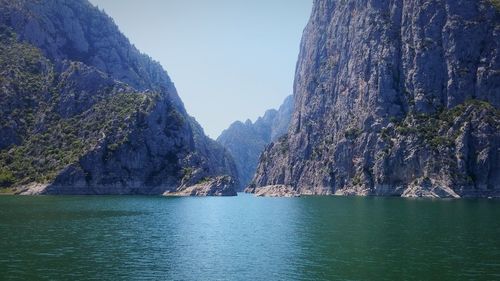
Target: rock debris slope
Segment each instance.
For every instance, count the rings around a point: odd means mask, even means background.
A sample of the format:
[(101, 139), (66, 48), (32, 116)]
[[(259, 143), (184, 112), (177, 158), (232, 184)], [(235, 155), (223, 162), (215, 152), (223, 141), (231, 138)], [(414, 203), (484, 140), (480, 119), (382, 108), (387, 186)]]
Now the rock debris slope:
[(309, 24), (304, 30), (294, 84), (295, 107), (287, 137), (268, 146), (261, 157), (255, 177), (247, 191), (272, 194), (276, 186), (284, 186), (298, 194), (372, 195), (418, 197), (467, 197), (500, 196), (500, 12), (490, 0), (396, 0), (392, 1), (374, 0), (315, 0)]

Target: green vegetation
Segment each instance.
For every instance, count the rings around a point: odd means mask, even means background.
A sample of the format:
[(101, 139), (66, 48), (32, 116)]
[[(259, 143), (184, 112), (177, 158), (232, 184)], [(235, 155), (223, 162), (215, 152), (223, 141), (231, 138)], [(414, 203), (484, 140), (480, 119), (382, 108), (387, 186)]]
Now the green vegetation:
[(203, 177), (203, 178), (199, 180), (197, 184), (205, 184), (211, 181), (211, 178), (209, 177)]
[(61, 89), (67, 85), (57, 84), (52, 64), (43, 56), (40, 50), (28, 44), (18, 42), (16, 36), (7, 28), (0, 26), (0, 88), (4, 89), (0, 94), (0, 127), (9, 128), (15, 133), (15, 137), (23, 140), (20, 145), (13, 145), (0, 151), (0, 188), (37, 181), (43, 183), (51, 180), (66, 166), (77, 161), (82, 156), (95, 148), (101, 143), (107, 145), (108, 153), (112, 153), (129, 140), (127, 135), (145, 125), (146, 115), (151, 111), (159, 96), (154, 93), (121, 92), (111, 87), (100, 89), (98, 93), (91, 93), (96, 100), (88, 109), (70, 118), (64, 118), (57, 113)]
[(16, 190), (13, 188), (0, 188), (0, 195), (10, 195), (15, 194)]
[(191, 167), (183, 167), (181, 171), (182, 175), (182, 179), (186, 181), (190, 179), (194, 173), (195, 172), (195, 168)]
[(81, 156), (95, 147), (103, 137), (106, 141), (111, 152), (115, 150), (122, 144), (127, 141), (127, 137), (132, 129), (131, 124), (150, 109), (146, 105), (151, 97), (143, 94), (127, 93), (121, 93), (112, 96), (108, 99), (103, 100), (87, 111), (72, 118), (66, 119), (54, 116), (53, 121), (49, 123), (46, 131), (31, 135), (20, 145), (0, 153), (0, 164), (13, 172), (17, 179), (16, 183), (23, 183), (32, 181), (45, 182), (52, 180), (62, 168), (77, 161)]
[(490, 0), (493, 5), (499, 10), (500, 10), (500, 0)]
[(0, 127), (6, 127), (15, 128), (18, 133), (22, 135), (31, 130), (35, 124), (35, 120), (39, 118), (36, 114), (36, 108), (46, 107), (51, 97), (49, 91), (54, 79), (54, 74), (52, 65), (42, 54), (40, 50), (28, 44), (18, 42), (16, 36), (9, 28), (0, 25), (0, 89), (2, 87), (0, 103)]
[[(286, 154), (289, 150), (289, 146), (287, 138), (287, 136), (286, 134), (278, 138), (278, 139), (275, 143), (275, 148), (281, 154)], [(262, 156), (264, 157), (265, 155), (263, 154)]]
[(352, 185), (355, 186), (360, 186), (362, 185), (362, 181), (361, 176), (360, 174), (356, 174), (352, 179)]
[(9, 187), (15, 182), (15, 178), (13, 174), (10, 171), (0, 170), (0, 188), (4, 188)]
[(173, 125), (176, 128), (182, 127), (185, 123), (184, 117), (177, 111), (176, 110), (172, 110), (168, 112), (168, 116), (169, 124)]
[(344, 134), (346, 138), (351, 140), (355, 139), (361, 135), (362, 131), (362, 129), (358, 128), (350, 128), (345, 131)]
[[(399, 122), (392, 119), (395, 124), (395, 132), (400, 135), (407, 136), (416, 136), (425, 143), (430, 145), (434, 149), (448, 147), (452, 147), (460, 131), (456, 127), (454, 130), (450, 130), (460, 116), (466, 119), (459, 121), (462, 123), (471, 119), (475, 112), (485, 111), (481, 118), (490, 125), (498, 129), (498, 123), (500, 119), (500, 111), (487, 102), (478, 100), (467, 100), (467, 101), (450, 109), (442, 109), (434, 114), (408, 114), (405, 119)], [(388, 142), (391, 138), (391, 131), (384, 127), (380, 133), (382, 138)]]

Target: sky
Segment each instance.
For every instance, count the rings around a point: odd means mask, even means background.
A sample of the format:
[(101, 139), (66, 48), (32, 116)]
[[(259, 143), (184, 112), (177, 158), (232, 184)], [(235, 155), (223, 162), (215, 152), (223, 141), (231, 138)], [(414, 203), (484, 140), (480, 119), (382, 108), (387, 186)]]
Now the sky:
[(215, 138), (234, 121), (254, 120), (268, 109), (279, 107), (286, 96), (292, 94), (294, 74), (302, 32), (311, 12), (312, 0), (118, 0), (89, 0), (111, 16), (120, 29), (140, 51), (147, 54), (160, 63), (169, 74), (189, 114), (195, 117), (210, 137)]

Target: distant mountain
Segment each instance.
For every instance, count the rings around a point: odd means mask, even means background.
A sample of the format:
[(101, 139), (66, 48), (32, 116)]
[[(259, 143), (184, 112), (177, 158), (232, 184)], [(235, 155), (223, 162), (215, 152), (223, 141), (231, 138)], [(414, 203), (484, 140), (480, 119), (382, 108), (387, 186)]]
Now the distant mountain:
[(315, 0), (311, 16), (303, 35), (295, 77), (294, 92), (295, 106), (287, 136), (271, 145), (264, 151), (249, 191), (262, 195), (329, 194), (346, 195), (370, 195), (416, 197), (500, 197), (500, 12), (496, 1), (484, 0), (387, 1), (379, 0)]
[[(210, 195), (234, 195), (234, 186), (238, 185), (234, 163), (223, 147), (207, 137), (197, 122), (187, 114), (172, 82), (167, 74), (157, 62), (139, 52), (118, 29), (111, 18), (85, 0), (66, 1), (62, 0), (33, 1), (21, 0), (0, 0), (0, 187), (14, 192), (28, 194), (148, 194), (179, 193), (189, 189), (189, 194)], [(208, 192), (199, 192), (192, 187), (217, 180), (217, 188), (203, 186)]]
[(259, 117), (253, 124), (249, 119), (244, 123), (237, 121), (230, 125), (230, 127), (222, 132), (217, 141), (225, 147), (233, 157), (235, 161), (242, 189), (250, 182), (255, 172), (260, 154), (267, 145), (276, 140), (287, 132), (293, 108), (293, 100), (292, 96), (288, 96), (278, 110), (273, 109), (266, 111), (263, 117)]

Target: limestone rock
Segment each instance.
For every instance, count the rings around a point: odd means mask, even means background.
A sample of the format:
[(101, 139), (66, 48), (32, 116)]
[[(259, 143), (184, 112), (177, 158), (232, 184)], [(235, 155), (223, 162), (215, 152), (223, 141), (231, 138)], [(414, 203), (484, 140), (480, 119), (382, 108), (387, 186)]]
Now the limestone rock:
[(253, 194), (254, 192), (255, 196), (262, 197), (296, 197), (300, 196), (300, 192), (299, 192), (290, 186), (280, 185), (267, 185), (269, 186), (255, 187), (256, 188), (248, 187), (245, 191)]
[(299, 193), (353, 195), (459, 197), (474, 196), (487, 197), (500, 195), (500, 52), (500, 11), (488, 0), (385, 1), (381, 0), (315, 0), (311, 16), (303, 35), (294, 83), (294, 110), (287, 136), (269, 145), (263, 153), (251, 185), (257, 188), (272, 185), (289, 185)]
[(196, 184), (189, 186), (184, 186), (173, 192), (167, 191), (162, 195), (169, 196), (235, 196), (237, 195), (235, 190), (236, 186), (236, 182), (232, 178), (228, 176), (219, 176), (219, 177), (204, 179), (200, 182)]
[[(223, 147), (207, 137), (200, 126), (186, 111), (170, 78), (158, 63), (138, 51), (118, 29), (112, 19), (85, 0), (66, 1), (62, 0), (32, 1), (22, 0), (0, 0), (0, 133), (0, 174), (13, 177), (16, 190), (25, 194), (162, 194), (167, 191), (174, 191), (197, 179), (227, 176), (238, 182), (234, 161)], [(227, 186), (219, 192), (216, 185), (210, 192), (215, 195), (230, 193)]]

